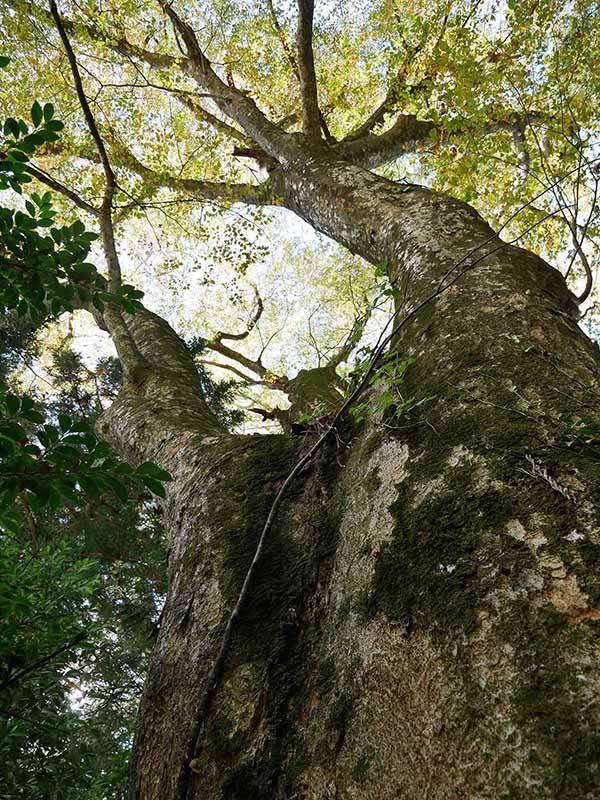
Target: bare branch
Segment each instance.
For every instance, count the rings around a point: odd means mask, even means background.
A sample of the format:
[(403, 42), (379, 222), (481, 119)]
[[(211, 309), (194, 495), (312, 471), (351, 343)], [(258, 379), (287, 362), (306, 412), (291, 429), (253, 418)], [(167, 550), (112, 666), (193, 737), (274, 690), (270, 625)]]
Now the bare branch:
[(581, 304), (590, 296), (593, 286), (593, 275), (591, 267), (582, 247), (586, 237), (589, 225), (591, 221), (596, 206), (599, 184), (599, 179), (595, 178), (594, 192), (590, 210), (588, 217), (581, 231), (581, 240), (577, 236), (577, 227), (575, 222), (572, 229), (573, 244), (583, 266), (586, 276), (586, 283), (583, 292), (577, 298), (578, 303)]
[(116, 187), (115, 176), (102, 138), (99, 132), (93, 115), (86, 97), (75, 55), (58, 11), (55, 0), (49, 0), (51, 12), (67, 55), (74, 81), (77, 95), (88, 129), (95, 143), (105, 175), (105, 189), (104, 198), (101, 209), (102, 234), (106, 259), (109, 272), (109, 284), (111, 291), (117, 292), (121, 284), (121, 272), (119, 260), (116, 251), (112, 221), (112, 203)]
[(205, 347), (230, 359), (237, 362), (264, 379), (269, 373), (260, 360), (254, 360), (245, 356), (229, 347), (218, 340), (214, 339), (205, 343)]
[(257, 308), (249, 323), (247, 328), (244, 332), (237, 334), (218, 332), (212, 340), (220, 342), (224, 339), (235, 340), (242, 340), (248, 337), (260, 319), (264, 310), (264, 304), (256, 286), (253, 287), (255, 294)]

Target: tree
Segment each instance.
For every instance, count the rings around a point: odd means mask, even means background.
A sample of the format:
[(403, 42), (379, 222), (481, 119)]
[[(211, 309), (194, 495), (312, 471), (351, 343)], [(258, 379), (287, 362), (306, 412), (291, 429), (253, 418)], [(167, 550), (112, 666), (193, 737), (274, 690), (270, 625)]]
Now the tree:
[[(28, 171), (96, 217), (102, 231), (110, 291), (119, 292), (121, 269), (114, 237), (120, 215), (189, 199), (286, 208), (384, 273), (395, 309), (387, 332), (358, 384), (372, 413), (334, 414), (316, 442), (291, 435), (237, 436), (226, 430), (206, 403), (192, 352), (167, 322), (146, 308), (130, 315), (110, 304), (96, 316), (113, 337), (124, 372), (123, 389), (98, 422), (98, 430), (133, 464), (153, 460), (173, 476), (163, 506), (170, 539), (168, 597), (142, 700), (130, 775), (130, 797), (165, 800), (226, 797), (595, 797), (600, 786), (597, 659), (598, 591), (598, 353), (577, 323), (594, 275), (587, 233), (595, 234), (598, 22), (594, 3), (510, 3), (495, 16), (477, 3), (439, 3), (426, 14), (418, 4), (361, 2), (356, 14), (323, 16), (315, 31), (312, 0), (299, 0), (296, 13), (280, 13), (273, 3), (174, 5), (160, 1), (141, 16), (133, 4), (46, 9), (16, 0), (2, 5), (16, 25), (14, 47), (30, 25), (43, 30), (67, 55), (88, 134), (74, 127), (64, 147), (46, 148), (49, 161), (100, 164), (74, 190), (32, 165)], [(574, 295), (562, 274), (537, 255), (498, 236), (521, 205), (518, 234), (533, 233), (547, 215), (558, 220), (539, 244), (546, 253), (571, 248), (565, 272), (583, 282)], [(165, 116), (130, 97), (139, 90), (176, 100), (190, 117), (173, 116), (165, 132)], [(91, 109), (76, 58), (90, 62), (89, 93), (126, 88), (120, 102)], [(243, 184), (223, 149), (233, 140), (238, 157), (256, 159), (263, 179)], [(193, 137), (179, 175), (168, 162), (184, 134)], [(413, 182), (398, 180), (410, 153), (419, 155)], [(158, 135), (143, 148), (136, 126), (142, 121)], [(467, 200), (504, 223), (493, 230)], [(499, 171), (494, 162), (515, 159), (515, 166)], [(372, 95), (382, 96), (380, 104), (364, 113)], [(101, 206), (84, 198), (101, 194)]]

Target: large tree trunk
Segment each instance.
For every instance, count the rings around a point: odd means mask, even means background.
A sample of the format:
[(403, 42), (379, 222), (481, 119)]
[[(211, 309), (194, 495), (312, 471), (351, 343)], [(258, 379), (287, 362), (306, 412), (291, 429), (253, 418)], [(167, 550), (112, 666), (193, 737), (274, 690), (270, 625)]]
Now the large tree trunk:
[[(196, 753), (193, 749), (203, 685), (275, 493), (308, 442), (294, 436), (234, 437), (221, 430), (205, 408), (181, 341), (152, 315), (136, 315), (132, 328), (141, 350), (163, 365), (141, 386), (129, 386), (103, 420), (104, 432), (134, 460), (154, 458), (174, 475), (165, 506), (165, 521), (171, 537), (168, 599), (143, 698), (131, 772), (130, 796), (139, 800), (387, 798), (597, 798), (600, 793), (598, 636), (600, 613), (598, 458), (600, 454), (599, 367), (596, 349), (577, 327), (573, 301), (559, 273), (529, 252), (507, 246), (478, 263), (442, 296), (422, 309), (404, 329), (395, 349), (417, 358), (402, 386), (407, 395), (426, 402), (398, 420), (388, 411), (353, 430), (347, 426), (312, 467), (300, 475), (279, 514), (245, 606)], [(418, 187), (401, 187), (346, 163), (317, 157), (282, 178), (287, 205), (318, 228), (401, 279), (413, 307), (427, 296), (451, 266), (481, 245), (472, 261), (499, 245), (488, 226), (466, 205)]]

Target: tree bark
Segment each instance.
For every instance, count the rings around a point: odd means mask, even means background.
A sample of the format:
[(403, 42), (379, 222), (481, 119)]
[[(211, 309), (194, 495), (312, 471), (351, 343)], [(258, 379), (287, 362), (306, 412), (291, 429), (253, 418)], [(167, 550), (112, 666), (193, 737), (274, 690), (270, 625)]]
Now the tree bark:
[(173, 474), (163, 512), (170, 538), (168, 599), (143, 698), (131, 769), (130, 797), (139, 800), (191, 800), (291, 798), (319, 799), (594, 798), (600, 794), (600, 707), (598, 667), (600, 604), (598, 461), (600, 454), (599, 353), (577, 326), (575, 303), (560, 274), (532, 253), (501, 244), (481, 217), (468, 205), (420, 187), (394, 184), (347, 162), (333, 160), (316, 147), (312, 156), (279, 177), (285, 204), (317, 228), (374, 263), (384, 264), (406, 290), (406, 309), (415, 308), (461, 258), (475, 265), (451, 288), (416, 314), (394, 345), (395, 353), (416, 358), (399, 390), (414, 400), (413, 409), (397, 418), (392, 407), (353, 428), (348, 420), (336, 441), (296, 481), (279, 514), (233, 640), (197, 753), (193, 744), (203, 686), (274, 496), (308, 442), (295, 436), (234, 437), (221, 429), (204, 405), (184, 346), (161, 320), (144, 313), (130, 325), (139, 350), (154, 364), (162, 364), (140, 385), (127, 387), (103, 421), (103, 432), (132, 460), (154, 459)]

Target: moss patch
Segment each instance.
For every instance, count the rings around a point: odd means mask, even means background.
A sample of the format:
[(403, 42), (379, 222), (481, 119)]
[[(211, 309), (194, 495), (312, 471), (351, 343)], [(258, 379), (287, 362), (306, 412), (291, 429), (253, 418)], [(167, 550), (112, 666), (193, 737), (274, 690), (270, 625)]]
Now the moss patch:
[[(316, 586), (327, 578), (338, 537), (337, 513), (326, 501), (325, 490), (337, 473), (337, 458), (332, 445), (291, 486), (269, 535), (245, 604), (235, 629), (223, 682), (241, 664), (252, 662), (262, 676), (263, 694), (252, 727), (231, 738), (224, 721), (219, 721), (219, 692), (215, 699), (211, 727), (218, 723), (224, 735), (206, 738), (213, 759), (228, 777), (222, 787), (222, 797), (260, 800), (276, 796), (280, 783), (291, 786), (295, 777), (303, 768), (302, 757), (304, 743), (296, 731), (295, 721), (306, 700), (312, 663), (311, 651), (317, 641), (319, 620), (314, 618), (311, 602)], [(298, 459), (303, 440), (293, 436), (257, 437), (232, 470), (234, 477), (215, 499), (210, 515), (222, 521), (220, 533), (214, 545), (218, 578), (229, 608), (235, 603), (276, 493)], [(253, 755), (251, 768), (245, 763), (260, 724), (260, 752)]]
[(575, 667), (565, 662), (563, 654), (571, 652), (590, 638), (597, 641), (600, 637), (600, 624), (574, 629), (565, 623), (564, 616), (546, 608), (539, 613), (533, 624), (520, 626), (521, 647), (516, 651), (521, 679), (515, 691), (514, 704), (517, 719), (524, 729), (532, 730), (543, 747), (530, 750), (530, 760), (543, 771), (551, 796), (574, 800), (597, 797), (600, 790), (600, 734), (593, 722), (594, 713), (590, 714), (585, 697), (585, 684), (594, 680), (596, 668), (579, 664)]

